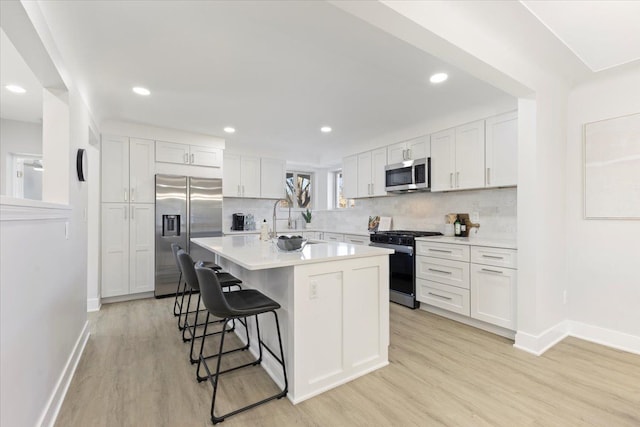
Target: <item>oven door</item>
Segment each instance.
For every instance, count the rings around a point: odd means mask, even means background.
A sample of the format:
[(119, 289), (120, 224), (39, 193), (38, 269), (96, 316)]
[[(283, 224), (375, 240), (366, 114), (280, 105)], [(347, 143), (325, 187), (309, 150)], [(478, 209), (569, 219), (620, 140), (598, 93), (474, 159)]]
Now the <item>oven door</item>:
[(369, 245), (389, 248), (395, 250), (394, 254), (389, 255), (389, 274), (390, 296), (390, 301), (403, 305), (413, 309), (419, 307), (419, 303), (415, 297), (415, 271), (414, 252), (412, 247), (401, 246), (377, 243), (372, 243)]

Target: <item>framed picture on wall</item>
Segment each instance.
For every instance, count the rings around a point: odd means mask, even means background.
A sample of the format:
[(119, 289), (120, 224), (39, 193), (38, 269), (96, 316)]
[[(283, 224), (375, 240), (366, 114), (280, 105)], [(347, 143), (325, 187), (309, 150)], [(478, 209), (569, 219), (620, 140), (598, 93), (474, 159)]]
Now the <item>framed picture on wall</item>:
[(586, 219), (640, 219), (640, 113), (588, 123), (584, 124), (584, 210)]

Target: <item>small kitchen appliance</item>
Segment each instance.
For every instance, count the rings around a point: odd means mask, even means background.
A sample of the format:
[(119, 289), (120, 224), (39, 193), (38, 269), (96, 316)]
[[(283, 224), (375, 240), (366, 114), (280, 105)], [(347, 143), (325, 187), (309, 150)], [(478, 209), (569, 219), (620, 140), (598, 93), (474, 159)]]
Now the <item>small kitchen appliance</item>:
[(231, 216), (233, 216), (232, 221), (232, 230), (239, 231), (243, 231), (244, 229), (245, 219), (245, 215), (242, 213), (235, 213)]

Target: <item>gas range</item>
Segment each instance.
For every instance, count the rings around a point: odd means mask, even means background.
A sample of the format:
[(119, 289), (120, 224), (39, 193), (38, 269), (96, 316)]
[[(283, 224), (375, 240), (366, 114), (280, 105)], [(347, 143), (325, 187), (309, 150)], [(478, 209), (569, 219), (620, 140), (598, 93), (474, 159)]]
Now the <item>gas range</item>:
[(388, 231), (380, 231), (370, 235), (370, 241), (373, 243), (378, 243), (391, 245), (408, 246), (414, 247), (415, 239), (417, 237), (438, 236), (443, 234), (439, 232), (425, 231), (392, 230)]

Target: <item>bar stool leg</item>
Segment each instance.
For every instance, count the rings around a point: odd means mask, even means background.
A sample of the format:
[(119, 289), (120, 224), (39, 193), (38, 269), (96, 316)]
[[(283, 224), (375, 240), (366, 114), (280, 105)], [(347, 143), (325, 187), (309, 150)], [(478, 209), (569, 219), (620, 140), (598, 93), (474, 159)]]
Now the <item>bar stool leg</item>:
[[(178, 316), (181, 313), (182, 309), (182, 302), (184, 301), (184, 297), (185, 289), (183, 289), (182, 292), (180, 291), (182, 279), (182, 273), (180, 270), (180, 273), (176, 291), (176, 296), (175, 296), (173, 312), (174, 316)], [(182, 301), (179, 305), (178, 300), (179, 295), (183, 296), (182, 297)], [(186, 282), (184, 287), (185, 288), (186, 288)]]

